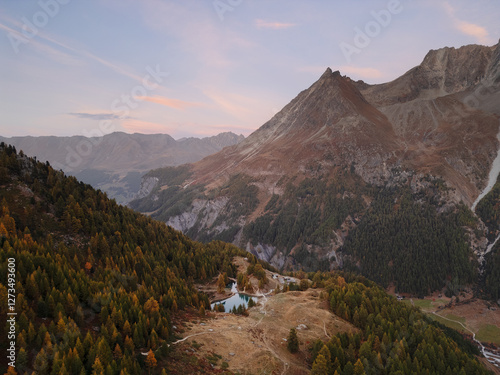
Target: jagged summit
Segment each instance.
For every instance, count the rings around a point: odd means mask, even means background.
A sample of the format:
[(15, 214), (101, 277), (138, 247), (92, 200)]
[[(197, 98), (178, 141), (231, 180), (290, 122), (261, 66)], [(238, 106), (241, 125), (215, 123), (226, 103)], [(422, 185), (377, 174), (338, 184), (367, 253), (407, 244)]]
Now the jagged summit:
[(327, 68), (323, 74), (321, 75), (320, 80), (322, 79), (326, 79), (327, 78), (333, 74), (331, 69), (332, 68), (328, 67)]
[(459, 48), (447, 47), (436, 50), (430, 50), (419, 65), (411, 69), (400, 77), (390, 82), (376, 85), (368, 85), (364, 83), (355, 83), (368, 101), (378, 107), (387, 106), (419, 99), (432, 99), (458, 93), (471, 88), (481, 82), (488, 74), (494, 61), (494, 53), (498, 46), (467, 45)]
[(332, 76), (341, 76), (340, 71), (331, 71), (333, 70), (329, 67), (327, 67), (327, 68), (324, 73), (323, 73), (319, 79), (320, 80), (328, 78)]

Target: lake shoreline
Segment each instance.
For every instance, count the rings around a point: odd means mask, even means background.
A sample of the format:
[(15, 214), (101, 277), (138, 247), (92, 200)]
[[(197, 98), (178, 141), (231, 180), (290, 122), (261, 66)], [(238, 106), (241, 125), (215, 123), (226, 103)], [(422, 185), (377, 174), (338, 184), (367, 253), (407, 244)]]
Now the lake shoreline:
[[(230, 310), (233, 305), (231, 305), (235, 302), (231, 300), (235, 298), (235, 297), (239, 298), (238, 305), (243, 305), (246, 309), (250, 300), (254, 300), (256, 303), (260, 297), (263, 297), (259, 295), (253, 295), (245, 293), (242, 293), (238, 290), (237, 285), (234, 281), (231, 286), (231, 292), (224, 298), (218, 298), (210, 302), (211, 308), (213, 309), (219, 304), (225, 305), (226, 312), (230, 312)], [(226, 305), (226, 303), (227, 302), (230, 304)]]

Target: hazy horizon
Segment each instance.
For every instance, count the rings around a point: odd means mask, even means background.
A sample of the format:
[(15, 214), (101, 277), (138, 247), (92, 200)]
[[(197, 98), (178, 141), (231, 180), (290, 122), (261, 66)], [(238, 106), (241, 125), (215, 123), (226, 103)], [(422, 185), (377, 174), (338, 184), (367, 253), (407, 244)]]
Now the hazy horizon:
[(175, 138), (212, 136), (227, 131), (246, 136), (261, 126), (300, 92), (310, 86), (328, 67), (354, 79), (372, 83), (389, 82), (420, 63), (429, 50), (471, 44), (495, 45), (500, 35), (500, 26), (497, 21), (500, 3), (487, 0), (472, 3), (467, 1), (441, 2), (379, 1), (361, 4), (299, 1), (252, 2), (219, 0), (211, 2), (119, 1), (89, 1), (84, 3), (66, 0), (48, 0), (37, 2), (1, 2), (0, 7), (0, 28), (2, 32), (0, 62), (4, 68), (1, 78), (0, 109), (3, 115), (0, 134), (7, 137), (33, 135), (70, 136), (74, 135), (95, 136), (117, 131), (147, 134), (168, 134)]

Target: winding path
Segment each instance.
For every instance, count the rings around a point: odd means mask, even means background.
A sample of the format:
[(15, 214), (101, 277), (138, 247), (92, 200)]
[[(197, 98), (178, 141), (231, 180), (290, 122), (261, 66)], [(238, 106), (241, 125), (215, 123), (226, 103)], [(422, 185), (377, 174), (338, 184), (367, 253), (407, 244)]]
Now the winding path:
[(473, 340), (478, 343), (481, 348), (482, 353), (485, 358), (496, 367), (500, 368), (500, 357), (494, 353), (488, 351), (479, 340), (476, 339), (476, 333), (474, 332), (463, 324), (462, 322), (451, 319), (448, 318), (438, 314), (434, 311), (431, 312), (431, 313), (443, 319), (460, 324), (466, 331), (470, 332), (473, 336)]
[(192, 337), (201, 335), (214, 333), (216, 331), (205, 331), (207, 332), (202, 332), (190, 335), (169, 344), (168, 346), (173, 345), (175, 345), (188, 339)]

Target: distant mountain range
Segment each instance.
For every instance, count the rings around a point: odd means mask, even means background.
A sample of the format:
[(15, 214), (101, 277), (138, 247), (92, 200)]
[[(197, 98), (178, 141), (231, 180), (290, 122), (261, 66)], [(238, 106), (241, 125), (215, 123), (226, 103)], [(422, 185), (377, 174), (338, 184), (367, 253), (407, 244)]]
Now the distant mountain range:
[(303, 91), (270, 120), (243, 141), (191, 165), (156, 170), (146, 174), (143, 180), (150, 192), (147, 197), (131, 202), (131, 207), (147, 213), (200, 240), (221, 239), (235, 243), (278, 267), (294, 268), (299, 265), (311, 269), (341, 267), (361, 271), (376, 281), (386, 285), (393, 282), (402, 290), (424, 294), (454, 282), (463, 286), (471, 283), (478, 269), (477, 255), (483, 254), (499, 228), (498, 223), (487, 226), (469, 209), (489, 181), (489, 173), (499, 150), (500, 82), (500, 48), (498, 44), (492, 47), (475, 45), (429, 51), (420, 65), (390, 83), (374, 85), (353, 80), (329, 69), (309, 88)]
[(161, 167), (178, 165), (197, 161), (226, 147), (234, 145), (244, 139), (242, 135), (226, 132), (215, 136), (203, 138), (184, 138), (177, 140), (166, 134), (128, 134), (121, 132), (117, 132), (99, 137), (88, 138), (82, 136), (62, 137), (50, 136), (34, 137), (30, 136), (6, 138), (0, 136), (0, 141), (10, 144), (30, 156), (35, 156), (41, 161), (49, 161), (54, 168), (59, 169), (89, 184), (106, 192), (110, 198), (116, 199), (118, 203), (126, 203), (136, 196), (139, 190), (142, 175), (149, 170)]

